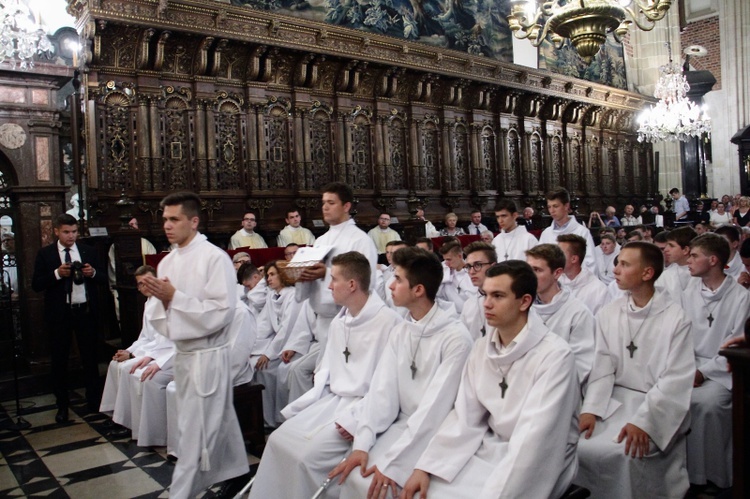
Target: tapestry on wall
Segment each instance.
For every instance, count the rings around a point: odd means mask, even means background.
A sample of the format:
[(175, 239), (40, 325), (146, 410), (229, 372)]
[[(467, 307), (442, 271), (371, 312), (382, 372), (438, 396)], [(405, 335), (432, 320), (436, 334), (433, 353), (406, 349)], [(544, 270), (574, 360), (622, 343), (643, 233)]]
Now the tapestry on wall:
[(546, 41), (540, 46), (539, 55), (539, 68), (548, 70), (557, 73), (575, 77), (621, 89), (627, 89), (627, 85), (623, 45), (614, 40), (613, 34), (607, 37), (607, 41), (601, 48), (590, 65), (586, 65), (567, 39), (561, 48), (557, 49), (550, 43)]
[(317, 21), (424, 43), (476, 55), (489, 57), (506, 62), (513, 62), (511, 33), (506, 17), (510, 11), (509, 0), (231, 0), (232, 5), (242, 5), (261, 10), (267, 10)]

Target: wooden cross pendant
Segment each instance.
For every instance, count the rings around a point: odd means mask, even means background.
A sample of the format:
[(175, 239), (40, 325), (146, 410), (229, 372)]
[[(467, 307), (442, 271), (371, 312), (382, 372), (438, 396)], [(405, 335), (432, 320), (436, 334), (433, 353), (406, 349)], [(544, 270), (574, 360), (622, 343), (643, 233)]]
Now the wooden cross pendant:
[(712, 325), (712, 321), (713, 323), (714, 319), (712, 315), (712, 313), (711, 312), (707, 318), (709, 326), (710, 328)]
[(634, 345), (633, 341), (631, 340), (630, 344), (625, 348), (628, 350), (629, 350), (631, 359), (633, 358), (634, 352), (638, 347)]
[(349, 356), (351, 355), (350, 351), (348, 349), (348, 344), (343, 352), (344, 357), (345, 355), (345, 362), (348, 363)]
[(501, 387), (501, 398), (504, 398), (505, 393), (508, 387), (508, 385), (506, 382), (505, 378), (504, 376), (502, 380), (499, 384), (500, 389)]
[(412, 379), (415, 379), (416, 371), (417, 373), (417, 368), (414, 360), (413, 360), (410, 366), (410, 368), (412, 375)]

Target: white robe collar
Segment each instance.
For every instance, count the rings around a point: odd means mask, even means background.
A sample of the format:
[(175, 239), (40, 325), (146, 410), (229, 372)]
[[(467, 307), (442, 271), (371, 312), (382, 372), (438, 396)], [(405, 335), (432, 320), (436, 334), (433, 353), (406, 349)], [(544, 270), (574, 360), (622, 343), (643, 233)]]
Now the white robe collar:
[(429, 337), (439, 332), (447, 325), (455, 322), (455, 315), (443, 309), (435, 302), (429, 312), (421, 319), (415, 322), (410, 313), (408, 315), (408, 320), (404, 323), (411, 336), (416, 338), (421, 337)]
[(569, 290), (563, 287), (553, 298), (550, 303), (545, 304), (540, 301), (536, 300), (533, 305), (533, 309), (543, 318), (547, 318), (557, 313), (568, 301), (571, 295)]
[(337, 316), (340, 317), (347, 328), (356, 328), (366, 323), (374, 318), (380, 310), (388, 307), (376, 293), (371, 292), (364, 306), (356, 317), (353, 317), (349, 312), (348, 308), (343, 307)]
[(587, 269), (582, 267), (581, 272), (572, 280), (571, 280), (564, 274), (557, 280), (566, 287), (572, 290), (576, 290), (582, 288), (588, 284), (597, 277)]
[(514, 340), (515, 347), (502, 353), (498, 349), (499, 343), (496, 339), (498, 334), (496, 328), (492, 328), (488, 334), (492, 337), (486, 342), (487, 354), (492, 364), (500, 366), (509, 366), (514, 362), (522, 357), (542, 340), (549, 331), (539, 315), (532, 308), (529, 312), (528, 317), (528, 322)]
[(712, 291), (701, 281), (700, 288), (700, 294), (704, 301), (707, 303), (721, 300), (727, 292), (727, 290), (731, 287), (734, 280), (731, 276), (725, 275), (724, 281), (722, 283), (717, 289), (716, 291)]
[(181, 255), (185, 255), (195, 250), (202, 242), (207, 241), (207, 237), (201, 233), (199, 231), (187, 246), (183, 247), (176, 246), (177, 254)]

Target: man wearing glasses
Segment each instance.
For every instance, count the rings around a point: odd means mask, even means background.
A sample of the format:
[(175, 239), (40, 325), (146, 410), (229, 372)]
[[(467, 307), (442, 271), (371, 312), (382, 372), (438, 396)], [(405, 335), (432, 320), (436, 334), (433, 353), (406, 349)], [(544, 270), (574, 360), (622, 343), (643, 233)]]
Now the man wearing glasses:
[(257, 225), (257, 219), (255, 214), (249, 212), (244, 214), (242, 221), (242, 228), (233, 235), (230, 240), (229, 249), (235, 249), (243, 247), (247, 247), (251, 249), (267, 248), (267, 244), (261, 236), (254, 231)]
[(486, 334), (487, 328), (486, 318), (484, 314), (484, 295), (482, 288), (486, 275), (487, 270), (497, 261), (497, 254), (492, 244), (477, 241), (470, 244), (464, 249), (466, 256), (466, 264), (464, 268), (468, 273), (472, 283), (476, 288), (476, 292), (468, 298), (464, 305), (460, 318), (469, 331), (472, 340), (476, 340)]

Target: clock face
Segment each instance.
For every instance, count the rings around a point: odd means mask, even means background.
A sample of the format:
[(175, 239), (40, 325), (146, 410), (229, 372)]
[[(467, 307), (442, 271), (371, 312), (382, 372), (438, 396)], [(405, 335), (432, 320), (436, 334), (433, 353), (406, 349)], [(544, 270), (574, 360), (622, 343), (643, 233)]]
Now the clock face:
[(26, 134), (22, 127), (16, 124), (11, 123), (7, 123), (0, 126), (0, 144), (6, 148), (11, 149), (17, 149), (23, 146), (26, 142)]

